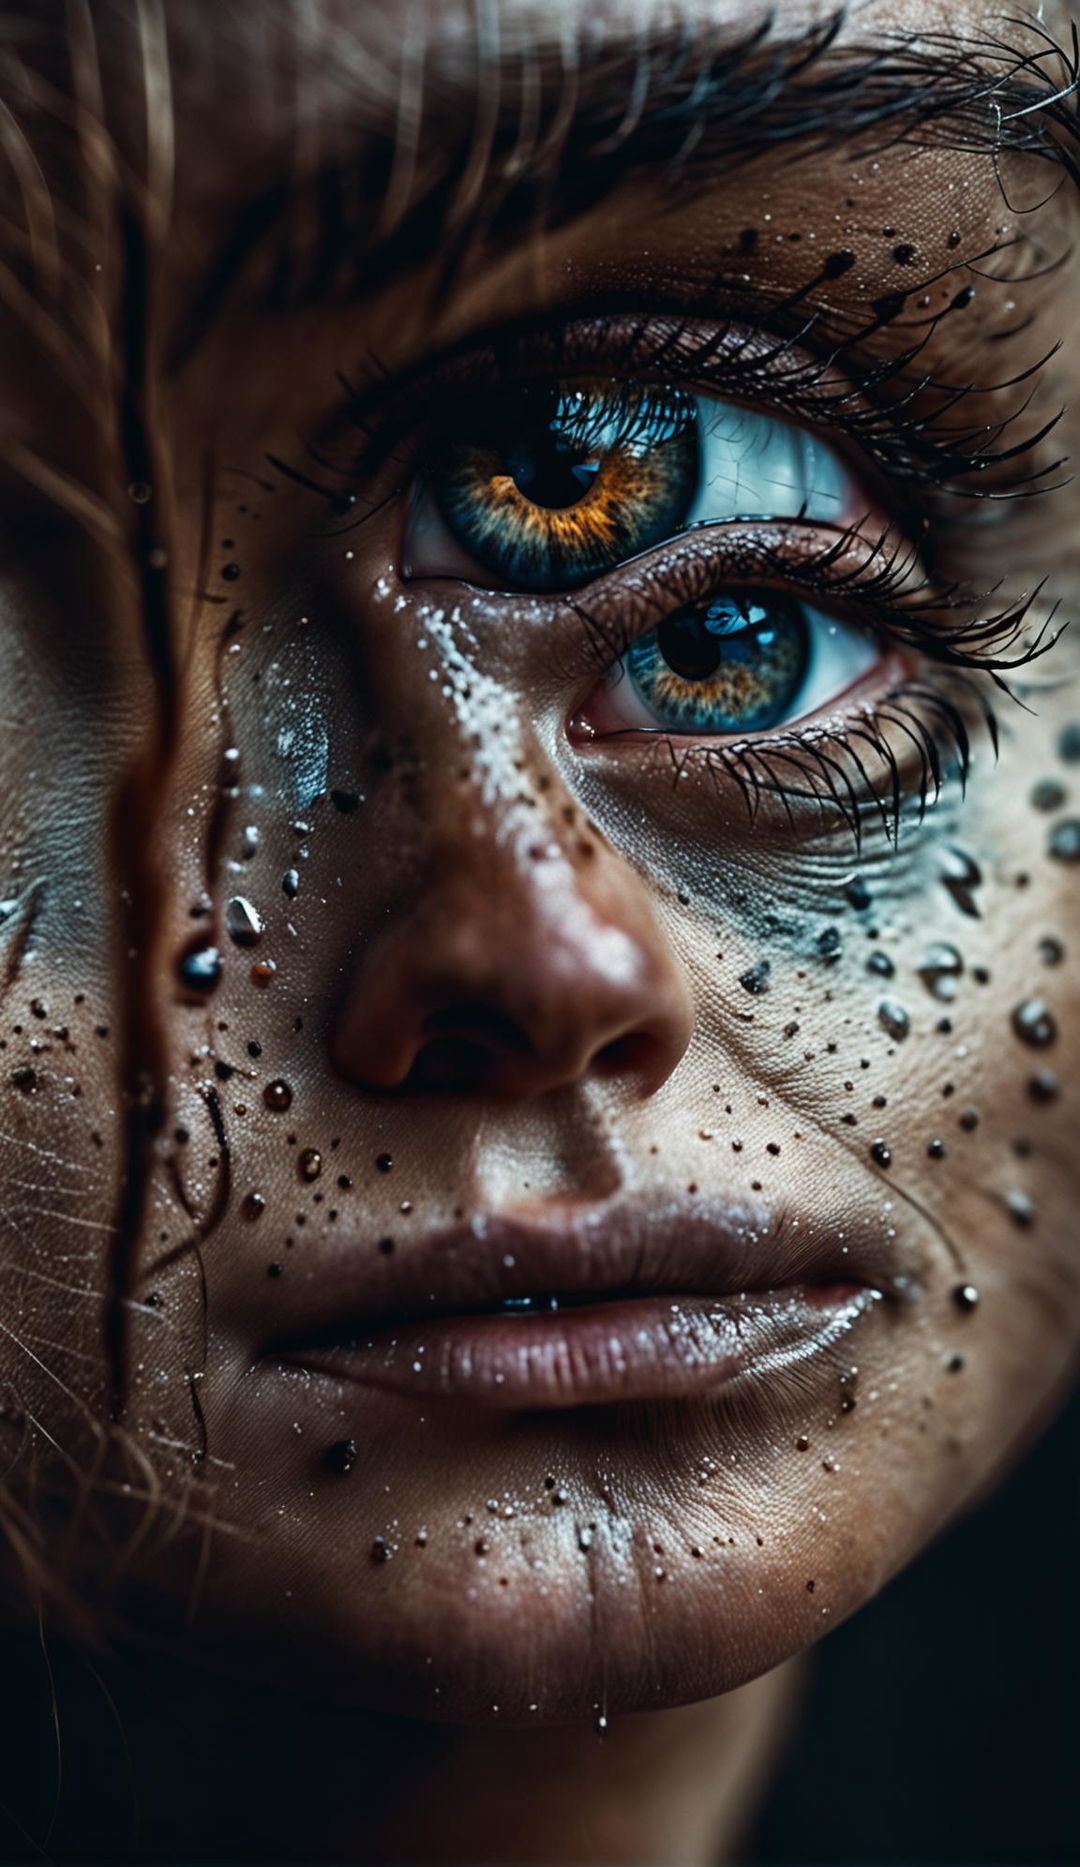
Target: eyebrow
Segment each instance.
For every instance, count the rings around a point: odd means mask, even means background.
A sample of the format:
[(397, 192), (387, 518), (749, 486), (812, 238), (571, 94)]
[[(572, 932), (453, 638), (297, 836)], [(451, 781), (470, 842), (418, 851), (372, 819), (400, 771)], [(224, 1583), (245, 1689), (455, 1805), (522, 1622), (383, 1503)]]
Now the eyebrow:
[(495, 52), (443, 41), (406, 43), (394, 95), (376, 100), (369, 77), (350, 110), (348, 65), (324, 76), (343, 91), (329, 112), (332, 136), (347, 144), (312, 172), (284, 175), (238, 212), (171, 347), (172, 368), (186, 361), (240, 277), (252, 278), (260, 307), (285, 311), (330, 298), (342, 301), (438, 255), (445, 284), (471, 253), (568, 224), (637, 178), (687, 197), (782, 147), (799, 161), (846, 144), (866, 158), (902, 146), (982, 154), (996, 163), (1007, 153), (1025, 156), (1054, 170), (1047, 193), (1062, 185), (1080, 194), (1080, 37), (1074, 22), (1066, 45), (1034, 21), (1024, 24), (1026, 45), (951, 32), (894, 35), (873, 43), (841, 43), (847, 13), (841, 8), (795, 37), (774, 38), (770, 19), (737, 40), (699, 25), (573, 45), (540, 42)]

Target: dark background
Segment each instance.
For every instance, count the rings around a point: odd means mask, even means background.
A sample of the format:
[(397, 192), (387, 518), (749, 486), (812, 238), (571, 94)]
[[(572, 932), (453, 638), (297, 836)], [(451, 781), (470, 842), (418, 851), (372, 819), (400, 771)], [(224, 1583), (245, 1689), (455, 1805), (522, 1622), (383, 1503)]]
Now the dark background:
[(759, 1863), (878, 1862), (1075, 1862), (1080, 1860), (1080, 1397), (1003, 1488), (821, 1646), (801, 1721), (746, 1857)]

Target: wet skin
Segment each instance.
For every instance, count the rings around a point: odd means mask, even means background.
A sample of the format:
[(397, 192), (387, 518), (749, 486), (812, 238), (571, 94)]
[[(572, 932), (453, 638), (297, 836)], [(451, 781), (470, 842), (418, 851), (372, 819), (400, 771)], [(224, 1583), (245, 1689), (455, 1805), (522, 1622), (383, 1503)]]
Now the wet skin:
[[(234, 1667), (426, 1717), (544, 1722), (675, 1705), (729, 1691), (811, 1643), (864, 1601), (1012, 1458), (1064, 1390), (1080, 1321), (1075, 1214), (1078, 868), (1067, 827), (1080, 809), (1075, 643), (1067, 637), (1010, 680), (1022, 706), (976, 669), (966, 796), (946, 741), (939, 788), (911, 714), (913, 685), (957, 698), (949, 674), (881, 623), (873, 665), (794, 732), (878, 710), (879, 745), (831, 786), (822, 758), (739, 766), (714, 738), (594, 729), (610, 643), (724, 587), (781, 589), (816, 560), (815, 604), (851, 620), (839, 577), (894, 557), (907, 524), (889, 475), (838, 442), (869, 515), (820, 569), (840, 530), (798, 519), (732, 521), (656, 545), (577, 592), (523, 595), (452, 568), (408, 573), (406, 528), (436, 386), (381, 452), (343, 415), (341, 372), (361, 398), (510, 323), (588, 317), (589, 373), (616, 374), (598, 316), (753, 329), (765, 303), (809, 303), (829, 330), (863, 331), (842, 365), (857, 374), (926, 336), (906, 378), (941, 423), (950, 387), (971, 385), (957, 421), (1020, 441), (1076, 399), (1067, 312), (1076, 295), (1075, 187), (1039, 164), (986, 151), (779, 147), (701, 191), (665, 196), (648, 169), (529, 241), (477, 242), (448, 287), (417, 242), (336, 302), (256, 304), (263, 249), (204, 318), (209, 263), (242, 206), (291, 159), (256, 107), (206, 112), (214, 62), (259, 97), (259, 61), (174, 25), (178, 169), (169, 235), (153, 217), (142, 256), (108, 216), (83, 246), (59, 217), (64, 264), (82, 279), (34, 336), (11, 293), (5, 499), (4, 757), (5, 1177), (3, 1388), (12, 1518), (111, 1623)], [(1050, 488), (1031, 500), (951, 504), (929, 527), (936, 583), (997, 590), (958, 619), (1001, 611), (1047, 580), (1011, 653), (1077, 611), (1077, 490), (1053, 464), (1076, 449), (1076, 413), (982, 478), (1001, 493), (1039, 473)], [(409, 1380), (414, 1358), (447, 1367), (446, 1311), (582, 1293), (651, 1297), (649, 1366), (673, 1305), (723, 1310), (733, 1347), (689, 1381), (680, 1322), (662, 1371), (620, 1377), (603, 1342), (529, 1314), (466, 1341), (491, 1376)], [(409, 1345), (319, 1364), (316, 1337), (372, 1337), (404, 1317)], [(150, 280), (150, 356), (117, 343), (138, 275)], [(330, 154), (350, 117), (345, 60), (319, 126)], [(428, 6), (432, 66), (453, 68), (449, 17)], [(742, 1291), (763, 1321), (745, 1348), (724, 1304)], [(1002, 743), (996, 762), (976, 695), (992, 699)], [(71, 148), (44, 142), (45, 169), (61, 176)], [(877, 14), (879, 27), (922, 23), (920, 8)], [(522, 1375), (515, 1327), (538, 1332)], [(737, 33), (741, 9), (708, 12)]]

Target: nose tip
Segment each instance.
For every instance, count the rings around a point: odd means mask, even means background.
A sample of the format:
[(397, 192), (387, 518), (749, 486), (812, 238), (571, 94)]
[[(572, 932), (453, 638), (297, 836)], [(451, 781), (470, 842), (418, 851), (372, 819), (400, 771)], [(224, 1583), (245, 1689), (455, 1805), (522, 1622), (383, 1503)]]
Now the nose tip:
[(536, 1095), (593, 1078), (617, 1080), (636, 1095), (651, 1095), (673, 1071), (690, 1041), (691, 1015), (688, 991), (636, 877), (630, 873), (590, 877), (587, 891), (563, 863), (559, 877), (508, 877), (495, 871), (428, 891), (423, 903), (363, 955), (334, 1031), (331, 1051), (338, 1073), (370, 1093), (475, 1092), (502, 1097)]

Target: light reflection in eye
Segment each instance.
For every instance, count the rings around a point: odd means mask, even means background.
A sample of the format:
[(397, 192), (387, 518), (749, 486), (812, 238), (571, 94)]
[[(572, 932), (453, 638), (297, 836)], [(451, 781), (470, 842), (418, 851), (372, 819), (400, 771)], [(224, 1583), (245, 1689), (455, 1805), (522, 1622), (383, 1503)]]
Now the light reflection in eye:
[(661, 624), (636, 639), (611, 669), (588, 712), (588, 723), (597, 735), (637, 729), (706, 736), (757, 733), (788, 725), (828, 705), (870, 669), (880, 657), (879, 647), (863, 634), (822, 614), (792, 595), (772, 591), (718, 595), (707, 603), (676, 611)]
[(610, 380), (529, 383), (466, 410), (459, 407), (435, 448), (407, 529), (404, 570), (410, 576), (459, 575), (479, 583), (534, 592), (574, 588), (693, 526), (737, 518), (803, 517), (811, 521), (842, 522), (854, 511), (854, 489), (838, 457), (816, 436), (770, 416), (676, 388)]

